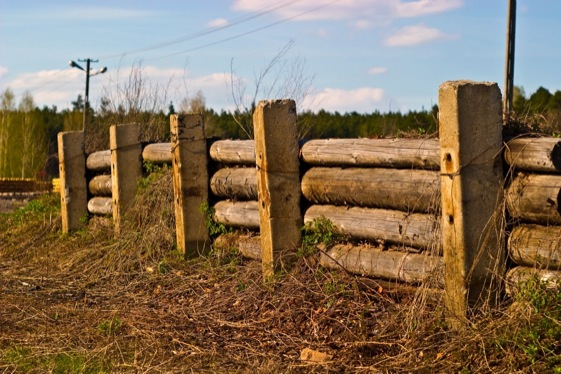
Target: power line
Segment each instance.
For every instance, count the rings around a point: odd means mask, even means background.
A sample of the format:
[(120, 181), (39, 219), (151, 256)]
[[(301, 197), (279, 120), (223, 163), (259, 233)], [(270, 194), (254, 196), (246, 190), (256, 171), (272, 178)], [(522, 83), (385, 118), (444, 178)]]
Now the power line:
[[(177, 44), (211, 34), (243, 23), (252, 20), (288, 6), (301, 0), (291, 0), (280, 4), (264, 8), (262, 10), (253, 12), (248, 15), (237, 18), (230, 22), (224, 25), (207, 28), (181, 38), (161, 43), (148, 47), (138, 49), (118, 54), (100, 56), (99, 59), (110, 59), (127, 55), (159, 49), (172, 45)], [(261, 31), (292, 20), (329, 6), (341, 0), (334, 0), (327, 3), (288, 17), (279, 20), (254, 29), (212, 42), (177, 52), (148, 59), (149, 60), (155, 60), (174, 56), (202, 49), (229, 41)], [(60, 70), (56, 76), (40, 85), (26, 91), (32, 92), (42, 88), (57, 80), (59, 74), (66, 72), (66, 70)], [(63, 87), (71, 82), (67, 82), (54, 88)], [(18, 97), (23, 95), (23, 93), (14, 96)]]
[(310, 13), (331, 5), (341, 0), (333, 0), (333, 1), (308, 10), (289, 17), (284, 18), (280, 20), (245, 32), (226, 38), (217, 41), (204, 44), (200, 46), (169, 54), (161, 56), (148, 59), (146, 60), (155, 60), (174, 56), (202, 49), (219, 44), (239, 38), (245, 36), (270, 28), (279, 24), (284, 23)]
[(98, 57), (101, 59), (110, 59), (127, 55), (159, 49), (176, 44), (191, 40), (217, 32), (260, 17), (288, 6), (299, 1), (300, 0), (292, 0), (286, 2), (262, 9), (262, 10), (253, 12), (247, 15), (237, 18), (222, 25), (207, 28), (180, 38), (167, 41), (150, 46), (116, 54)]

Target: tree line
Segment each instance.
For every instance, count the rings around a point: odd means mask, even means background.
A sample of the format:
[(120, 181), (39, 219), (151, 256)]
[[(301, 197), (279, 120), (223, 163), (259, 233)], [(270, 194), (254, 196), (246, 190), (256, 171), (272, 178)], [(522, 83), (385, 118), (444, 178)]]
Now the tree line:
[[(30, 93), (25, 93), (17, 104), (12, 90), (7, 89), (0, 95), (0, 178), (35, 178), (44, 180), (58, 175), (57, 142), (57, 132), (83, 130), (83, 99), (80, 94), (70, 108), (59, 111), (56, 106), (37, 108)], [(142, 127), (142, 141), (147, 143), (169, 141), (169, 115), (179, 112), (194, 112), (204, 114), (206, 133), (209, 138), (247, 139), (252, 137), (252, 114), (255, 106), (244, 110), (216, 111), (207, 107), (202, 93), (198, 92), (193, 98), (184, 100), (177, 111), (172, 103), (166, 106), (158, 105), (147, 106), (134, 100), (116, 102), (107, 97), (102, 98), (98, 109), (89, 108), (88, 123), (86, 130), (86, 153), (109, 148), (109, 127), (114, 124), (139, 123)], [(302, 139), (413, 136), (438, 135), (438, 108), (435, 104), (430, 110), (402, 112), (397, 111), (384, 113), (377, 111), (370, 113), (349, 112), (343, 113), (321, 110), (317, 112), (306, 111), (298, 114), (299, 133)], [(552, 132), (561, 132), (561, 90), (553, 93), (542, 87), (527, 97), (522, 87), (516, 87), (513, 106), (517, 115), (530, 121), (545, 123)]]

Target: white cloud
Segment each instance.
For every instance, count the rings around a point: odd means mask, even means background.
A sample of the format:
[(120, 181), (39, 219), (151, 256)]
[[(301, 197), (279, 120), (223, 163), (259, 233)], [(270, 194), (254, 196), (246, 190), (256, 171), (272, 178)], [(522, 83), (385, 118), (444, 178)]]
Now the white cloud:
[(423, 25), (416, 25), (414, 26), (406, 26), (400, 29), (393, 35), (387, 38), (383, 43), (387, 46), (407, 46), (416, 45), (439, 40), (450, 40), (458, 37), (455, 35), (448, 35), (435, 28), (431, 28)]
[(354, 111), (366, 113), (367, 112), (372, 112), (379, 109), (385, 109), (387, 102), (384, 94), (384, 90), (379, 88), (365, 87), (349, 90), (330, 88), (326, 88), (321, 92), (307, 96), (303, 101), (301, 109), (315, 111), (322, 109), (329, 111), (350, 112)]
[(0, 79), (8, 72), (8, 68), (0, 65)]
[(51, 11), (42, 15), (51, 19), (70, 19), (74, 21), (79, 20), (101, 20), (105, 21), (107, 20), (130, 19), (146, 18), (156, 16), (155, 12), (149, 11), (143, 11), (131, 8), (129, 9), (123, 8), (101, 7), (88, 6), (80, 7), (74, 6), (76, 7), (55, 8)]
[(388, 20), (402, 18), (418, 17), (425, 15), (446, 12), (463, 6), (465, 0), (342, 0), (338, 1), (316, 0), (310, 0), (286, 3), (288, 4), (278, 6), (278, 0), (235, 0), (232, 6), (232, 10), (247, 12), (261, 12), (270, 10), (280, 18), (291, 18), (295, 21), (322, 20), (349, 20), (354, 26), (361, 28), (387, 24)]
[[(170, 68), (164, 69), (153, 66), (141, 66), (140, 73), (145, 85), (145, 91), (150, 97), (145, 98), (148, 105), (154, 105), (153, 101), (158, 101), (164, 111), (172, 101), (177, 109), (183, 99), (201, 90), (206, 99), (208, 106), (216, 110), (227, 109), (232, 109), (228, 95), (228, 83), (230, 79), (228, 74), (216, 73), (200, 76), (195, 76), (190, 72), (184, 69)], [(60, 110), (69, 108), (78, 95), (84, 96), (85, 84), (85, 73), (77, 69), (68, 68), (61, 70), (47, 70), (20, 74), (13, 79), (0, 83), (0, 92), (9, 87), (14, 91), (17, 103), (25, 92), (29, 91), (38, 107), (55, 105)], [(98, 107), (101, 97), (108, 96), (117, 106), (120, 100), (124, 100), (123, 90), (127, 89), (127, 82), (131, 76), (131, 66), (123, 66), (118, 69), (109, 70), (106, 74), (90, 77), (90, 101), (93, 108)], [(235, 79), (244, 80), (240, 76)]]
[(229, 23), (230, 22), (226, 19), (222, 18), (220, 18), (212, 20), (206, 24), (210, 27), (211, 27), (215, 28), (227, 26)]
[(373, 75), (383, 74), (387, 72), (387, 68), (385, 67), (373, 67), (368, 70), (368, 74)]
[(395, 12), (398, 17), (417, 17), (429, 14), (440, 13), (452, 10), (463, 6), (463, 0), (418, 0), (416, 1), (398, 1), (395, 8)]
[(325, 38), (329, 36), (329, 32), (328, 30), (324, 28), (321, 28), (317, 30), (315, 34), (316, 35), (321, 38)]
[(360, 19), (352, 23), (355, 29), (368, 29), (372, 27), (373, 27), (373, 22), (369, 20)]

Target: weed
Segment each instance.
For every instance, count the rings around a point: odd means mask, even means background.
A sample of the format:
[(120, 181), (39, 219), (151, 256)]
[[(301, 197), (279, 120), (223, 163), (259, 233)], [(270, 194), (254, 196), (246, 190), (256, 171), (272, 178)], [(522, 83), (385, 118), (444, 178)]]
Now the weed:
[(20, 372), (27, 372), (34, 368), (36, 365), (34, 358), (33, 358), (31, 349), (24, 347), (14, 346), (4, 352), (3, 356), (3, 360), (7, 363), (15, 367)]
[(158, 263), (158, 272), (163, 275), (167, 274), (170, 271), (170, 267), (168, 263), (163, 260)]
[(157, 180), (161, 178), (161, 177), (169, 168), (167, 164), (160, 165), (156, 164), (149, 161), (143, 161), (143, 167), (147, 174), (145, 177), (138, 180), (137, 187), (138, 191), (142, 191), (146, 190), (149, 186)]
[(19, 225), (25, 222), (34, 221), (45, 221), (49, 217), (56, 216), (60, 210), (60, 199), (57, 195), (51, 194), (43, 195), (36, 199), (32, 200), (25, 206), (5, 215), (13, 225)]
[(514, 349), (522, 352), (527, 363), (531, 365), (545, 364), (549, 370), (561, 373), (561, 289), (557, 287), (549, 287), (548, 283), (541, 280), (537, 277), (532, 277), (519, 284), (516, 299), (519, 304), (526, 305), (530, 308), (531, 315), (514, 334), (507, 332), (499, 340), (496, 345), (502, 348), (508, 347), (512, 345)]
[(322, 216), (307, 223), (305, 225), (302, 229), (302, 244), (297, 253), (297, 257), (307, 257), (316, 253), (317, 253), (317, 245), (322, 244), (328, 246), (334, 242), (337, 237), (336, 229), (333, 223), (328, 219)]
[(111, 336), (116, 334), (122, 328), (122, 324), (121, 320), (117, 317), (114, 317), (109, 320), (104, 321), (99, 324), (98, 326), (98, 330), (105, 334), (107, 336)]
[(215, 210), (206, 202), (202, 204), (199, 209), (205, 216), (205, 221), (210, 237), (216, 237), (220, 235), (228, 233), (232, 231), (232, 229), (221, 223), (215, 221), (214, 216)]
[(52, 371), (54, 373), (88, 373), (92, 374), (97, 373), (104, 373), (108, 372), (102, 365), (94, 360), (90, 360), (82, 354), (74, 352), (67, 353), (59, 353), (52, 359), (54, 367)]

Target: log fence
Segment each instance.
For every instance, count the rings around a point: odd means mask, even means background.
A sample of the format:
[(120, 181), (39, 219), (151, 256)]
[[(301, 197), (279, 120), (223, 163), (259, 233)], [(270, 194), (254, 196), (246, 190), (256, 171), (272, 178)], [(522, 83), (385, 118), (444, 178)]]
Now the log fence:
[[(88, 212), (113, 215), (117, 236), (122, 215), (134, 197), (137, 181), (142, 175), (142, 162), (171, 163), (173, 169), (177, 244), (187, 258), (209, 251), (211, 245), (201, 206), (209, 203), (217, 223), (254, 232), (246, 235), (237, 235), (235, 245), (243, 255), (262, 261), (264, 277), (269, 277), (282, 266), (289, 266), (301, 241), (301, 227), (322, 217), (330, 220), (338, 232), (351, 240), (347, 243), (334, 245), (321, 251), (321, 264), (329, 268), (343, 267), (358, 274), (411, 283), (426, 283), (444, 289), (447, 312), (452, 326), (464, 326), (470, 309), (497, 300), (503, 288), (504, 273), (512, 283), (535, 271), (546, 279), (559, 278), (561, 219), (559, 204), (561, 185), (561, 146), (555, 138), (518, 138), (503, 144), (500, 93), (496, 84), (459, 81), (443, 83), (439, 91), (440, 139), (320, 139), (299, 143), (296, 134), (296, 109), (293, 100), (261, 101), (254, 114), (255, 140), (205, 140), (203, 118), (199, 115), (172, 116), (170, 122), (171, 142), (141, 146), (137, 125), (120, 125), (111, 127), (111, 149), (85, 156), (82, 132), (59, 134), (63, 228), (67, 232), (81, 227), (85, 222), (79, 219)], [(224, 235), (214, 239), (214, 245), (231, 244), (232, 235)], [(505, 186), (502, 167), (503, 158), (513, 180)], [(517, 265), (506, 272), (506, 255)], [(506, 219), (517, 224), (505, 227)]]
[[(506, 144), (504, 157), (507, 164), (511, 169), (512, 179), (506, 190), (506, 203), (507, 211), (514, 223), (511, 229), (507, 244), (508, 254), (514, 265), (507, 273), (508, 284), (515, 284), (535, 275), (550, 286), (556, 285), (561, 279), (561, 211), (560, 207), (561, 193), (561, 139), (551, 137), (537, 138), (516, 138)], [(513, 293), (514, 289), (511, 287), (506, 290)]]

